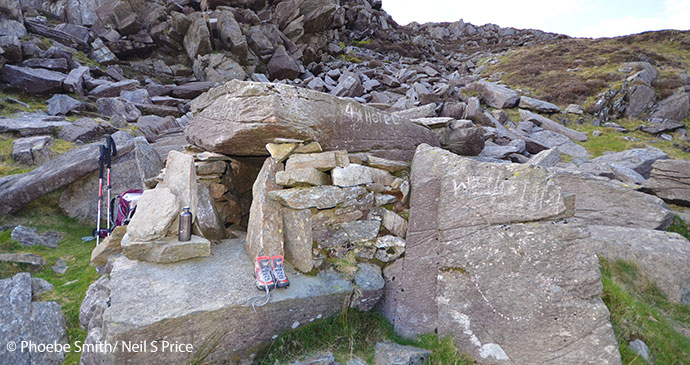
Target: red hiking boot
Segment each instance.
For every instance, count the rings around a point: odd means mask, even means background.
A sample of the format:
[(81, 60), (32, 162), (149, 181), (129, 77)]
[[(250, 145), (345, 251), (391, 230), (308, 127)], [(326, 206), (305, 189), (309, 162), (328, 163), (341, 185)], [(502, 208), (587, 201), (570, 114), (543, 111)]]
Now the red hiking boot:
[(283, 256), (277, 255), (279, 256), (274, 256), (270, 258), (272, 266), (272, 274), (275, 279), (277, 288), (287, 288), (290, 284), (288, 279), (285, 273), (284, 266), (284, 260)]
[(267, 287), (270, 291), (275, 288), (275, 281), (272, 272), (272, 260), (267, 256), (261, 256), (256, 258), (255, 265), (256, 287), (260, 290), (264, 291)]

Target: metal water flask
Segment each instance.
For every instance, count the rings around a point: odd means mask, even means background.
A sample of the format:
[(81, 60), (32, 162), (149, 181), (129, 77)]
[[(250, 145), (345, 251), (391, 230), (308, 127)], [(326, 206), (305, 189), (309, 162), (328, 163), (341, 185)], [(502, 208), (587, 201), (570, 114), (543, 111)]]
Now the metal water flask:
[(178, 240), (181, 241), (190, 241), (192, 232), (192, 214), (189, 207), (184, 207), (182, 212), (180, 215), (179, 227)]

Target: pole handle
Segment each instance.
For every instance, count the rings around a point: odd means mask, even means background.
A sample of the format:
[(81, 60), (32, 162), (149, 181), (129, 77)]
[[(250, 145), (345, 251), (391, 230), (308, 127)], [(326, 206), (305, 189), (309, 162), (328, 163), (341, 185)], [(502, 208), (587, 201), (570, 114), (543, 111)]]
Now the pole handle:
[(99, 149), (99, 180), (103, 178), (105, 159), (107, 154), (106, 147), (100, 144)]

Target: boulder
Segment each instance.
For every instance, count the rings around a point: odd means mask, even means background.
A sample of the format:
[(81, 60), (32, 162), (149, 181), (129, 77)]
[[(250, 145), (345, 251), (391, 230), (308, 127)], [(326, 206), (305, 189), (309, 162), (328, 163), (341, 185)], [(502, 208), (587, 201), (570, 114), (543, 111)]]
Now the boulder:
[(80, 66), (70, 71), (63, 83), (63, 87), (67, 92), (74, 93), (78, 95), (83, 95), (84, 93), (83, 85), (84, 79), (89, 73), (89, 67), (85, 66)]
[[(76, 180), (98, 169), (98, 163), (99, 143), (94, 143), (75, 148), (51, 160), (30, 172), (19, 175), (11, 175), (0, 179), (0, 214), (7, 214), (17, 210), (35, 199), (71, 183)], [(118, 132), (113, 135), (119, 154), (124, 155), (133, 149), (134, 145), (131, 141), (131, 136), (124, 132)]]
[(33, 254), (23, 253), (17, 253), (13, 254), (7, 253), (0, 253), (0, 262), (17, 263), (30, 265), (35, 267), (40, 268), (46, 264), (45, 260), (41, 256)]
[(354, 73), (350, 72), (344, 72), (340, 77), (336, 86), (331, 92), (331, 94), (341, 97), (355, 97), (362, 96), (365, 90), (358, 75)]
[(643, 189), (657, 196), (670, 203), (686, 206), (690, 206), (690, 161), (682, 160), (658, 160), (653, 163), (649, 179), (644, 182)]
[(96, 12), (98, 5), (98, 0), (71, 0), (67, 2), (66, 15), (68, 23), (83, 26), (93, 26), (98, 20), (98, 16)]
[[(589, 158), (590, 156), (589, 152), (582, 146), (574, 142), (568, 137), (562, 134), (548, 130), (542, 130), (540, 131), (531, 133), (525, 140), (527, 149), (528, 151), (532, 150), (533, 151), (538, 150), (537, 152), (546, 149), (557, 149), (560, 153), (581, 158)], [(531, 148), (529, 144), (541, 146), (541, 149), (538, 149), (533, 146)]]
[(547, 167), (553, 167), (557, 165), (561, 160), (561, 156), (560, 152), (556, 149), (549, 149), (540, 152), (537, 154), (531, 157), (528, 163), (536, 166)]
[[(328, 317), (341, 311), (343, 301), (352, 289), (352, 284), (332, 272), (322, 272), (315, 276), (297, 275), (288, 264), (286, 270), (291, 282), (289, 290), (277, 290), (272, 293), (271, 301), (264, 307), (257, 307), (255, 315), (246, 299), (258, 295), (253, 277), (253, 265), (243, 248), (243, 240), (229, 240), (213, 246), (211, 257), (189, 260), (173, 265), (160, 265), (129, 260), (125, 257), (115, 258), (110, 276), (110, 305), (104, 310), (100, 341), (110, 343), (118, 341), (148, 342), (160, 339), (160, 334), (164, 332), (169, 343), (189, 343), (196, 349), (214, 338), (219, 339), (217, 351), (213, 351), (205, 361), (224, 362), (229, 358), (244, 358), (257, 346), (289, 328), (296, 328), (315, 319)], [(157, 362), (176, 363), (188, 360), (189, 353), (169, 351), (156, 353), (150, 352), (124, 352), (118, 349), (114, 353), (104, 354), (99, 360), (104, 364)], [(258, 325), (263, 331), (255, 331)], [(264, 318), (272, 318), (267, 323)]]
[(575, 131), (564, 126), (547, 118), (531, 112), (526, 110), (520, 109), (520, 116), (523, 121), (530, 121), (543, 128), (563, 135), (575, 141), (583, 142), (587, 141), (587, 133)]
[(212, 88), (213, 87), (218, 86), (216, 82), (209, 81), (207, 82), (192, 82), (176, 86), (171, 92), (172, 96), (177, 98), (188, 99), (193, 99)]
[(192, 21), (184, 38), (184, 47), (189, 59), (193, 62), (198, 55), (204, 55), (210, 53), (213, 49), (211, 42), (210, 33), (206, 21), (203, 16), (198, 16)]
[(300, 66), (294, 58), (288, 54), (284, 46), (279, 46), (274, 52), (267, 66), (268, 72), (272, 80), (293, 79), (298, 78), (301, 73)]
[(63, 127), (71, 125), (71, 123), (60, 117), (50, 117), (42, 113), (28, 113), (16, 115), (10, 118), (0, 118), (0, 133), (17, 133), (23, 137), (26, 136), (33, 136), (38, 135), (53, 134), (60, 130)]
[(99, 6), (95, 9), (96, 14), (105, 27), (116, 29), (120, 34), (129, 35), (137, 33), (140, 28), (138, 16), (128, 1), (120, 0), (101, 2)]
[[(145, 189), (145, 181), (158, 175), (163, 165), (161, 160), (144, 138), (138, 137), (132, 141), (133, 148), (128, 151), (122, 149), (123, 145), (117, 144), (118, 156), (112, 163), (111, 174), (111, 199), (129, 189)], [(75, 218), (84, 223), (94, 223), (97, 217), (97, 208), (93, 198), (98, 195), (98, 171), (93, 171), (69, 184), (60, 196), (59, 205), (68, 216)]]
[(553, 113), (559, 113), (563, 111), (557, 105), (544, 101), (537, 99), (532, 98), (525, 96), (521, 96), (518, 106), (523, 109), (527, 109), (536, 112), (552, 114)]
[(69, 66), (67, 60), (63, 58), (31, 58), (22, 62), (21, 65), (23, 67), (43, 69), (64, 73), (69, 71)]
[(304, 31), (307, 33), (314, 33), (324, 31), (331, 27), (331, 21), (334, 13), (337, 8), (337, 6), (335, 2), (331, 0), (306, 0), (301, 2), (299, 6), (301, 15), (304, 15)]
[(467, 90), (478, 92), (482, 94), (482, 99), (488, 106), (500, 109), (511, 108), (515, 107), (518, 104), (520, 97), (517, 92), (506, 87), (494, 83), (483, 81), (477, 81), (466, 86)]
[(98, 38), (90, 44), (92, 48), (89, 54), (90, 58), (102, 65), (108, 65), (115, 64), (120, 61), (117, 56), (106, 46), (102, 39)]
[(634, 118), (647, 111), (654, 103), (656, 99), (654, 88), (648, 85), (642, 84), (631, 86), (628, 92), (628, 97), (629, 101), (625, 111), (625, 116)]
[(15, 162), (27, 165), (41, 165), (49, 160), (51, 156), (51, 152), (50, 148), (53, 143), (53, 137), (49, 136), (37, 136), (35, 137), (25, 137), (14, 140), (13, 145), (12, 157)]
[(576, 226), (552, 221), (566, 215), (568, 201), (546, 171), (529, 165), (483, 163), (460, 157), (439, 149), (421, 144), (412, 162), (410, 216), (406, 251), (401, 271), (389, 270), (387, 280), (395, 277), (395, 284), (385, 297), (384, 312), (401, 335), (410, 336), (436, 331), (441, 336), (451, 336), (460, 348), (478, 362), (544, 363), (557, 357), (559, 362), (579, 362), (584, 358), (599, 363), (620, 363), (618, 345), (609, 321), (609, 312), (600, 297), (602, 292), (598, 261), (584, 241), (588, 235)]
[(129, 122), (137, 121), (142, 114), (140, 110), (133, 104), (120, 97), (105, 97), (97, 99), (97, 105), (99, 113), (105, 116), (112, 118), (120, 117)]
[(594, 251), (598, 255), (610, 260), (622, 260), (634, 263), (639, 269), (642, 276), (655, 282), (668, 298), (672, 301), (686, 305), (690, 303), (690, 266), (686, 264), (690, 261), (690, 242), (679, 234), (641, 228), (592, 225), (585, 227), (590, 234), (589, 241)]
[(37, 245), (52, 248), (58, 248), (58, 242), (62, 239), (63, 235), (56, 231), (51, 231), (40, 234), (35, 229), (19, 225), (13, 229), (10, 238), (25, 247), (29, 247)]
[(270, 157), (265, 160), (261, 170), (253, 186), (252, 193), (253, 200), (251, 204), (246, 242), (246, 250), (251, 260), (259, 256), (264, 256), (283, 255), (284, 243), (284, 224), (283, 212), (280, 203), (269, 198), (269, 193), (281, 191), (282, 187), (276, 183), (276, 174), (283, 169), (283, 165)]
[(32, 300), (37, 300), (42, 293), (50, 292), (54, 290), (54, 286), (44, 279), (40, 278), (31, 278), (32, 296)]
[(276, 138), (283, 138), (316, 141), (326, 150), (347, 150), (351, 152), (367, 151), (380, 157), (403, 160), (411, 159), (415, 145), (423, 142), (438, 146), (438, 140), (434, 133), (409, 121), (348, 100), (310, 90), (287, 85), (250, 82), (231, 81), (212, 90), (192, 103), (192, 109), (195, 113), (194, 119), (184, 131), (188, 141), (206, 150), (225, 154), (263, 156), (268, 155), (265, 146)]
[(194, 73), (199, 81), (226, 82), (232, 80), (244, 80), (247, 76), (241, 65), (231, 57), (222, 53), (215, 53), (197, 57), (194, 63)]
[[(195, 165), (194, 156), (177, 151), (170, 151), (167, 157), (165, 169), (165, 175), (160, 187), (169, 188), (179, 201), (180, 208), (189, 207), (193, 217), (193, 221), (196, 222), (198, 209), (198, 185)], [(171, 232), (172, 235), (177, 235), (177, 220)]]
[(99, 98), (104, 98), (119, 97), (122, 91), (129, 91), (136, 90), (140, 83), (136, 80), (122, 80), (124, 81), (112, 82), (108, 82), (100, 85), (96, 87), (89, 92), (89, 95)]
[(653, 147), (644, 148), (632, 149), (615, 153), (607, 153), (592, 160), (588, 163), (581, 165), (579, 169), (586, 170), (598, 170), (597, 165), (615, 165), (630, 168), (645, 178), (649, 178), (651, 173), (653, 164), (658, 160), (668, 159), (670, 157), (660, 149)]
[(439, 138), (442, 147), (456, 154), (468, 156), (476, 156), (480, 154), (485, 147), (484, 134), (485, 134), (484, 129), (479, 127), (461, 128), (444, 128)]
[(425, 105), (421, 106), (407, 109), (394, 112), (393, 115), (405, 119), (410, 119), (412, 120), (422, 118), (435, 117), (437, 105), (433, 103)]
[(67, 95), (61, 94), (56, 94), (49, 99), (48, 98), (47, 113), (50, 115), (66, 115), (73, 111), (80, 111), (84, 109), (85, 105), (84, 103), (71, 97)]
[(400, 345), (395, 343), (387, 343), (381, 342), (376, 344), (375, 349), (374, 364), (379, 365), (386, 365), (390, 364), (403, 365), (420, 365), (429, 363), (431, 355), (431, 353), (427, 350), (411, 346)]
[(557, 170), (552, 178), (553, 182), (565, 193), (575, 194), (575, 218), (587, 224), (643, 228), (652, 229), (664, 229), (671, 224), (673, 215), (664, 202), (656, 197), (636, 191), (629, 185), (584, 173), (561, 170)]
[(686, 127), (685, 123), (680, 122), (672, 120), (664, 120), (659, 123), (651, 123), (645, 126), (641, 126), (640, 129), (644, 132), (655, 135), (660, 134), (666, 132), (672, 132), (677, 130), (681, 128), (685, 128)]
[(239, 61), (242, 62), (246, 61), (248, 53), (248, 47), (246, 39), (243, 34), (241, 29), (232, 12), (228, 11), (221, 11), (218, 20), (218, 26), (220, 39), (224, 47), (238, 57)]
[(58, 138), (68, 141), (86, 143), (96, 142), (100, 140), (107, 134), (112, 134), (117, 132), (118, 130), (110, 124), (102, 121), (100, 122), (90, 118), (80, 118), (70, 125), (63, 127), (58, 134)]
[(690, 114), (690, 93), (684, 92), (686, 93), (676, 93), (659, 102), (656, 111), (652, 113), (651, 118), (668, 119), (676, 121), (682, 121)]
[(11, 86), (20, 89), (29, 94), (45, 94), (58, 93), (62, 91), (62, 84), (68, 75), (62, 73), (43, 69), (36, 69), (25, 67), (10, 65), (5, 65), (2, 69), (0, 76), (2, 80)]
[(175, 118), (171, 116), (163, 117), (152, 115), (138, 117), (136, 126), (144, 135), (148, 141), (152, 143), (156, 141), (159, 136), (163, 135), (166, 131), (180, 128), (181, 127), (178, 123)]
[[(27, 273), (19, 273), (11, 278), (0, 280), (0, 310), (4, 315), (0, 317), (0, 338), (8, 341), (16, 341), (17, 345), (21, 347), (20, 341), (29, 341), (36, 344), (54, 344), (63, 346), (68, 344), (67, 332), (65, 326), (65, 319), (59, 304), (55, 302), (32, 302), (32, 282), (31, 275)], [(8, 351), (5, 345), (0, 350), (0, 362), (7, 364), (60, 364), (64, 361), (65, 355), (63, 351), (23, 351), (18, 347), (16, 351)]]

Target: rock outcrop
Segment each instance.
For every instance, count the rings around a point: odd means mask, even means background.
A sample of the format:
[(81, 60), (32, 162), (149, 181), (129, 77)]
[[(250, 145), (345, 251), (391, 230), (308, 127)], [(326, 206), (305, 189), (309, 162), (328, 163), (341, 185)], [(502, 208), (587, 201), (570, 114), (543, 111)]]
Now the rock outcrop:
[(609, 313), (601, 299), (601, 285), (597, 259), (585, 242), (586, 232), (576, 226), (554, 220), (566, 215), (573, 198), (566, 196), (543, 169), (521, 165), (496, 165), (472, 161), (422, 144), (418, 149), (412, 164), (410, 227), (407, 237), (407, 251), (398, 272), (393, 268), (386, 275), (394, 274), (395, 282), (391, 291), (387, 291), (383, 307), (399, 333), (408, 336), (435, 331), (442, 335), (449, 335), (477, 361), (491, 363), (545, 363), (556, 357), (561, 362), (577, 362), (584, 358), (601, 363), (621, 363), (609, 318)]

